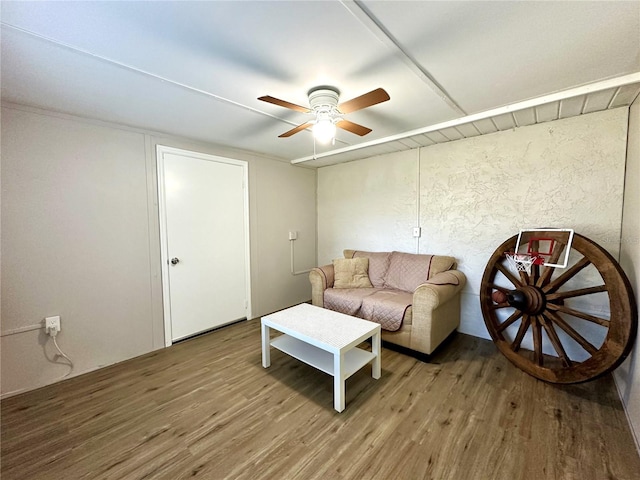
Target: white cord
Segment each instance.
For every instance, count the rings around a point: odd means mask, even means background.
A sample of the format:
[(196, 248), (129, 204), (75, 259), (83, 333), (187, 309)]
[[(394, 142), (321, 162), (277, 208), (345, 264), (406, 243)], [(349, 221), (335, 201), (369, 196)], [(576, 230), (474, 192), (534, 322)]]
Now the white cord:
[(54, 343), (54, 344), (60, 355), (61, 356), (66, 359), (69, 363), (70, 369), (68, 373), (61, 377), (61, 378), (65, 378), (69, 376), (72, 372), (74, 367), (73, 362), (60, 348), (57, 343), (56, 336), (57, 332), (53, 331), (49, 333), (52, 338)]

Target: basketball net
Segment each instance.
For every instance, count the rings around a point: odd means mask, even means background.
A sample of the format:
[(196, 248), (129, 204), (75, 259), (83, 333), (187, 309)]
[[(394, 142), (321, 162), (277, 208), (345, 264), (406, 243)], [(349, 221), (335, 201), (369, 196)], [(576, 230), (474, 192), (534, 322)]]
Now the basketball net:
[(525, 253), (505, 252), (505, 255), (510, 266), (517, 271), (527, 272), (526, 273), (531, 274), (531, 266), (534, 264), (539, 265), (544, 264), (544, 259), (542, 256)]

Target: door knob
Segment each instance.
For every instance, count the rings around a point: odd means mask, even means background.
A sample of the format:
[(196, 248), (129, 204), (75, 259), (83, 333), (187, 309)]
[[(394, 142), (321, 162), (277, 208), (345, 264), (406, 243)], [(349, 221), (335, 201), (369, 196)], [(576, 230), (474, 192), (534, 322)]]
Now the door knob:
[(174, 265), (178, 264), (180, 261), (177, 257), (175, 257), (170, 260), (170, 262), (173, 266)]

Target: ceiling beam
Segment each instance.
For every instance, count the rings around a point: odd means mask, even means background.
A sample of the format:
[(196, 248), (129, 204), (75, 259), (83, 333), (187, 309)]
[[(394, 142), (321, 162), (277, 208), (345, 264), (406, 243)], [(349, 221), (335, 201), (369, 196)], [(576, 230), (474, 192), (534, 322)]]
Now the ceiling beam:
[(418, 135), (473, 122), (546, 104), (560, 101), (566, 99), (631, 84), (640, 83), (640, 72), (634, 73), (601, 81), (538, 97), (470, 115), (390, 136), (314, 155), (292, 160), (291, 164), (297, 164), (337, 155), (387, 143)]
[(399, 42), (384, 26), (362, 2), (358, 0), (341, 0), (342, 5), (388, 48), (417, 76), (432, 89), (435, 94), (459, 115), (466, 115), (466, 113), (434, 78), (430, 74), (426, 69), (401, 46)]

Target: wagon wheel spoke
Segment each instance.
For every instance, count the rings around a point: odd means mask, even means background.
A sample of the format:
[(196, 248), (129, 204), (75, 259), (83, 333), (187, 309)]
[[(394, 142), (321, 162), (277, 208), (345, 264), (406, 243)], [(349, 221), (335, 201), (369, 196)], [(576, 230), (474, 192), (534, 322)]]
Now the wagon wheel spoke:
[(511, 345), (511, 350), (517, 352), (520, 348), (520, 346), (529, 327), (531, 320), (529, 315), (524, 315), (518, 331), (514, 340)]
[[(543, 271), (535, 285), (538, 287), (541, 287), (549, 283), (553, 273), (555, 271), (555, 267), (545, 266)], [(552, 254), (547, 263), (553, 264), (557, 264), (561, 255), (565, 249), (565, 243), (556, 243), (552, 252)]]
[(595, 293), (603, 292), (607, 291), (606, 285), (599, 285), (599, 286), (584, 288), (568, 291), (559, 292), (546, 295), (547, 300), (550, 301), (564, 300), (564, 299), (587, 295)]
[(495, 310), (507, 308), (510, 308), (511, 306), (509, 303), (505, 302), (503, 303), (502, 303), (491, 305), (491, 309)]
[[(522, 285), (526, 285), (528, 283), (524, 279), (518, 280), (513, 274), (510, 270), (500, 263), (496, 263), (496, 269), (506, 277), (516, 288)], [(519, 272), (521, 273), (527, 274), (524, 272)]]
[[(534, 263), (531, 267), (528, 280), (526, 283), (528, 285), (535, 285), (540, 275), (540, 267)], [(537, 241), (533, 241), (530, 246), (531, 248), (531, 253), (537, 252), (540, 248)], [(534, 323), (535, 326), (535, 320)]]
[(550, 310), (556, 311), (570, 315), (574, 317), (583, 319), (602, 326), (608, 328), (610, 327), (610, 320), (590, 315), (567, 307), (563, 305), (558, 305), (550, 303), (546, 306)]
[(593, 355), (599, 350), (588, 341), (579, 333), (572, 327), (563, 319), (558, 315), (551, 311), (547, 310), (546, 314), (551, 321), (559, 326), (563, 330), (572, 338), (585, 350), (591, 355)]
[(521, 311), (517, 310), (511, 315), (511, 316), (497, 327), (497, 331), (500, 332), (504, 331), (507, 328), (514, 323), (523, 315)]
[(488, 286), (493, 290), (498, 290), (506, 294), (507, 293), (511, 290), (510, 289), (496, 284), (494, 283), (492, 283)]
[(552, 345), (557, 353), (559, 357), (562, 361), (564, 366), (571, 367), (573, 364), (566, 352), (562, 344), (552, 323), (546, 320), (545, 316), (540, 316), (541, 321), (543, 326)]
[(540, 275), (540, 269), (539, 265), (534, 264), (532, 265), (531, 266), (531, 273), (529, 274), (528, 285), (535, 285)]
[(543, 292), (550, 293), (555, 291), (576, 275), (585, 268), (591, 264), (591, 263), (587, 257), (582, 257), (576, 264), (571, 267), (559, 277), (552, 281), (542, 288)]
[(543, 366), (542, 343), (542, 336), (541, 325), (539, 321), (537, 316), (533, 316), (532, 319), (533, 338), (534, 348), (534, 362), (539, 366)]
[[(530, 285), (535, 285), (538, 280), (540, 273), (539, 265), (533, 264), (530, 269), (530, 272), (527, 284)], [(531, 253), (534, 254), (539, 252), (539, 241), (532, 241), (530, 246), (531, 248)]]

